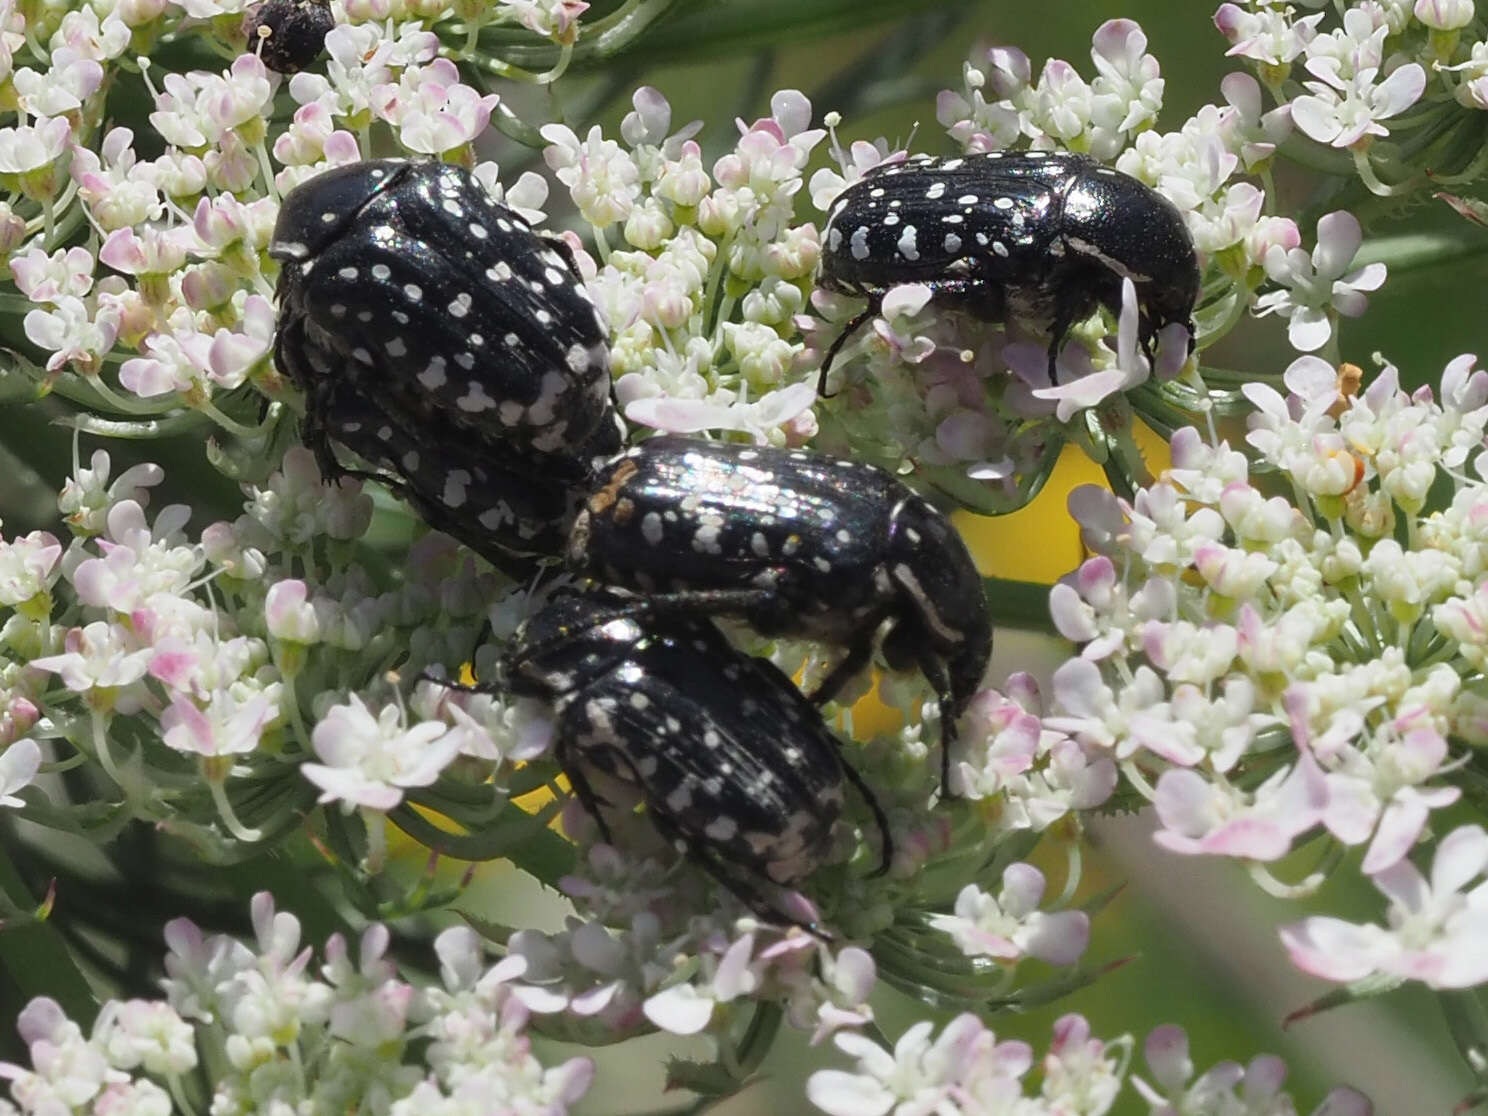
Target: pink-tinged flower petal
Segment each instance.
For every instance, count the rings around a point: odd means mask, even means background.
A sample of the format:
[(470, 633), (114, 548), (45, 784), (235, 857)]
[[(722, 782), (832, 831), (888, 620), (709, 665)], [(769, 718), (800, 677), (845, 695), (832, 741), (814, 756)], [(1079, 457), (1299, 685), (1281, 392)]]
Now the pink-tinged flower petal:
[(659, 1028), (672, 1034), (687, 1035), (699, 1033), (707, 1025), (713, 1014), (715, 1003), (713, 999), (704, 996), (692, 984), (678, 984), (648, 998), (642, 1005), (642, 1009), (647, 1018)]
[(1327, 343), (1332, 331), (1330, 320), (1326, 310), (1310, 307), (1298, 307), (1291, 316), (1288, 326), (1288, 339), (1293, 348), (1301, 352), (1309, 352), (1317, 350)]
[(1069, 910), (1044, 914), (1038, 918), (1025, 945), (1025, 952), (1030, 956), (1058, 966), (1074, 964), (1083, 955), (1089, 944), (1090, 936), (1090, 918), (1084, 911)]
[(1371, 877), (1374, 884), (1395, 906), (1408, 910), (1419, 910), (1429, 903), (1432, 890), (1425, 876), (1408, 860), (1401, 860)]
[(806, 1094), (811, 1103), (830, 1116), (884, 1116), (895, 1106), (896, 1097), (877, 1080), (838, 1070), (823, 1070), (812, 1074), (806, 1084)]
[(1412, 62), (1398, 68), (1372, 91), (1371, 102), (1373, 116), (1378, 120), (1396, 115), (1416, 103), (1424, 92), (1427, 80), (1425, 69), (1417, 63)]
[(1128, 385), (1129, 375), (1120, 368), (1113, 368), (1082, 376), (1071, 382), (1059, 386), (1036, 389), (1031, 393), (1035, 398), (1056, 403), (1056, 418), (1061, 422), (1068, 422), (1078, 411), (1096, 406), (1109, 397), (1119, 392)]
[[(1385, 281), (1388, 271), (1387, 265), (1382, 262), (1373, 262), (1344, 276), (1341, 285), (1352, 290), (1371, 291), (1378, 289)], [(1334, 284), (1335, 295), (1340, 284)]]
[(20, 807), (25, 801), (16, 796), (19, 791), (30, 785), (38, 773), (41, 761), (41, 748), (36, 742), (28, 738), (23, 738), (13, 742), (0, 753), (0, 807)]
[(1050, 613), (1057, 631), (1065, 638), (1076, 643), (1082, 643), (1094, 639), (1100, 632), (1095, 623), (1094, 614), (1087, 609), (1074, 588), (1064, 582), (1051, 587), (1049, 602)]
[(912, 316), (919, 313), (931, 300), (933, 293), (929, 287), (920, 283), (907, 283), (894, 286), (882, 297), (880, 317), (891, 319), (901, 316)]
[(1319, 219), (1317, 244), (1312, 254), (1313, 265), (1319, 276), (1334, 277), (1341, 276), (1355, 257), (1362, 243), (1362, 230), (1357, 218), (1347, 211), (1340, 210), (1328, 213)]
[(1292, 118), (1297, 127), (1310, 138), (1320, 143), (1331, 145), (1343, 133), (1343, 127), (1334, 109), (1335, 102), (1326, 101), (1318, 96), (1301, 95), (1291, 101)]
[(1370, 926), (1357, 926), (1336, 918), (1312, 917), (1282, 928), (1279, 935), (1294, 965), (1304, 972), (1332, 981), (1348, 982), (1360, 979), (1377, 971), (1380, 965), (1394, 950), (1378, 929)]
[(860, 948), (850, 946), (841, 950), (836, 957), (832, 975), (832, 985), (848, 999), (857, 1003), (865, 1002), (876, 982), (876, 966), (870, 953)]
[(1318, 1108), (1312, 1112), (1310, 1116), (1374, 1116), (1374, 1106), (1367, 1096), (1349, 1087), (1341, 1086), (1330, 1091)]
[(1326, 397), (1331, 401), (1336, 400), (1338, 388), (1338, 372), (1332, 364), (1316, 356), (1300, 356), (1288, 366), (1282, 378), (1288, 390), (1308, 403)]
[(1479, 825), (1466, 825), (1456, 829), (1443, 838), (1435, 853), (1431, 875), (1432, 890), (1439, 893), (1459, 891), (1471, 880), (1488, 869), (1488, 833)]
[(270, 586), (265, 601), (265, 618), (269, 634), (277, 639), (306, 643), (318, 642), (320, 638), (320, 624), (313, 608), (307, 602), (308, 590), (304, 582), (298, 579), (285, 579)]
[(1193, 1074), (1194, 1067), (1189, 1055), (1189, 1043), (1184, 1029), (1178, 1025), (1166, 1024), (1156, 1028), (1147, 1036), (1143, 1046), (1144, 1058), (1153, 1077), (1170, 1093), (1180, 1090)]
[[(1381, 815), (1372, 840), (1359, 869), (1366, 874), (1372, 875), (1389, 867), (1408, 854), (1424, 828), (1429, 815), (1428, 800), (1419, 794), (1409, 793), (1409, 789), (1399, 794), (1387, 804)], [(1440, 788), (1449, 792), (1451, 802), (1460, 796), (1456, 788)]]

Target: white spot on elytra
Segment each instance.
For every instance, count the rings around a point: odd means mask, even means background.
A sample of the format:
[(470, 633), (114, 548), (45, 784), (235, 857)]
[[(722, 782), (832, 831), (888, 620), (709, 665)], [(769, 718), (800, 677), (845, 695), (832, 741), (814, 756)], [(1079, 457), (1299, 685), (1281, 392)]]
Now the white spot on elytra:
[(868, 230), (867, 226), (859, 226), (853, 233), (851, 237), (851, 253), (854, 259), (859, 260), (867, 259), (869, 253), (869, 247), (867, 242)]
[(407, 351), (406, 345), (401, 338), (393, 338), (386, 343), (385, 348), (387, 352), (390, 356), (399, 357), (406, 355)]
[(882, 222), (884, 226), (889, 227), (897, 225), (900, 220), (900, 216), (894, 213), (890, 213), (885, 215)]
[(428, 366), (418, 374), (418, 380), (427, 390), (434, 391), (444, 386), (447, 382), (446, 363), (442, 357), (433, 357)]
[(943, 196), (946, 190), (946, 184), (942, 181), (938, 181), (930, 185), (926, 192), (925, 197), (930, 200), (938, 199)]
[(1009, 254), (1008, 248), (1002, 241), (997, 240), (992, 243), (992, 249), (998, 256), (1006, 258)]
[(955, 233), (949, 233), (945, 236), (944, 243), (945, 251), (949, 254), (955, 254), (959, 252), (962, 245), (961, 239)]
[(647, 513), (642, 520), (641, 527), (642, 535), (649, 546), (656, 546), (662, 541), (663, 533), (663, 524), (661, 518), (655, 511)]
[(972, 206), (978, 203), (978, 196), (974, 194), (967, 194), (957, 198), (957, 205)]
[(461, 410), (470, 413), (477, 413), (496, 407), (496, 402), (485, 390), (483, 386), (479, 381), (471, 380), (468, 384), (467, 394), (458, 398), (455, 403)]
[(566, 356), (566, 363), (570, 370), (576, 373), (581, 373), (587, 371), (590, 361), (588, 350), (582, 344), (574, 343), (568, 350)]
[(720, 529), (717, 525), (700, 525), (694, 533), (692, 541), (692, 548), (699, 553), (707, 553), (720, 556), (723, 552), (719, 541)]
[(467, 315), (473, 302), (471, 295), (467, 292), (460, 292), (448, 306), (448, 311), (454, 318), (462, 318)]
[(705, 836), (713, 840), (722, 841), (732, 840), (738, 834), (738, 825), (735, 820), (726, 816), (720, 816), (709, 822), (704, 831)]
[(402, 459), (403, 468), (411, 472), (416, 471), (419, 466), (420, 459), (417, 451), (410, 450), (409, 452), (405, 453)]
[(422, 290), (417, 284), (409, 283), (404, 286), (403, 290), (406, 297), (412, 302), (416, 303), (420, 301), (422, 297)]
[(359, 276), (358, 268), (351, 266), (340, 268), (337, 275), (344, 280), (353, 281)]
[(1004, 196), (996, 198), (993, 203), (994, 207), (1001, 210), (1011, 209), (1014, 205), (1013, 199)]
[(485, 274), (487, 278), (495, 282), (509, 281), (513, 276), (512, 268), (504, 261), (498, 261), (486, 270)]
[(487, 238), (489, 234), (484, 225), (478, 222), (473, 222), (468, 226), (471, 234), (478, 239), (483, 240)]
[(907, 225), (897, 243), (897, 248), (900, 255), (907, 260), (913, 261), (919, 259), (919, 254), (916, 242), (916, 229), (914, 225)]
[(447, 507), (456, 508), (463, 506), (467, 498), (467, 488), (473, 479), (468, 471), (460, 469), (453, 469), (446, 475), (445, 484), (442, 496), (442, 501)]

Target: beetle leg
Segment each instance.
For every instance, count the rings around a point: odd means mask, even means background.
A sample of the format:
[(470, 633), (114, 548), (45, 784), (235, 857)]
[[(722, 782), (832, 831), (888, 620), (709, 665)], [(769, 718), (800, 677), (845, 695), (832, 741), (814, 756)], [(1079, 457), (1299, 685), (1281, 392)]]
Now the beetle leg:
[(870, 786), (849, 762), (842, 755), (839, 747), (838, 755), (844, 774), (855, 786), (874, 816), (881, 837), (881, 864), (872, 874), (872, 878), (886, 875), (892, 864), (894, 853), (894, 845), (886, 814)]
[(586, 811), (595, 821), (605, 844), (614, 844), (611, 832), (600, 811), (599, 804), (600, 800), (578, 763), (572, 758), (570, 740), (560, 732), (555, 736), (554, 749), (555, 755), (575, 794)]
[(1050, 343), (1048, 350), (1048, 374), (1051, 386), (1059, 386), (1057, 371), (1057, 358), (1071, 326), (1076, 319), (1074, 309), (1061, 299), (1058, 305), (1051, 327)]
[(846, 655), (835, 664), (827, 676), (810, 696), (810, 700), (818, 706), (823, 705), (832, 700), (846, 684), (866, 667), (872, 656), (872, 644), (865, 640), (850, 647)]
[(850, 337), (854, 334), (869, 320), (878, 313), (881, 307), (881, 298), (870, 298), (868, 305), (858, 314), (851, 319), (833, 342), (825, 354), (819, 375), (817, 393), (820, 398), (831, 398), (835, 395), (826, 391), (828, 373), (835, 358)]
[(961, 797), (950, 790), (950, 751), (957, 738), (955, 704), (951, 691), (949, 679), (940, 658), (928, 653), (920, 658), (920, 669), (936, 692), (941, 720), (941, 782), (940, 791), (942, 801)]

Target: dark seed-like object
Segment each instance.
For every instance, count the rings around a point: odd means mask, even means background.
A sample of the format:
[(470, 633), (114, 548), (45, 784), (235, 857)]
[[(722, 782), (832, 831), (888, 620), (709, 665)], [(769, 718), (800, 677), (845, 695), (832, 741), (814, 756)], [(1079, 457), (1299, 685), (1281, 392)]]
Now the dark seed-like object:
[(294, 74), (311, 65), (322, 54), (326, 34), (336, 26), (333, 14), (326, 0), (265, 0), (250, 11), (244, 25), (248, 39), (247, 48), (250, 53), (257, 52), (267, 68), (283, 74)]

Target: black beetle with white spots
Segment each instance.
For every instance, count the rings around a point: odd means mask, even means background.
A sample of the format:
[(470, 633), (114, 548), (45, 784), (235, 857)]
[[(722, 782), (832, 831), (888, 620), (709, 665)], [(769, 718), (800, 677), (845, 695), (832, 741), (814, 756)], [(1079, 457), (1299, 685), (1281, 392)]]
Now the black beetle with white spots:
[(330, 445), (334, 440), (395, 477), (394, 486), (497, 565), (519, 576), (558, 551), (575, 493), (581, 493), (594, 463), (619, 450), (623, 433), (612, 404), (606, 329), (561, 241), (539, 236), (518, 213), (494, 202), (469, 170), (441, 163), (381, 160), (334, 168), (300, 185), (283, 202), (269, 251), (281, 263), (275, 363), (306, 395), (305, 437), (329, 477), (345, 471)]
[(875, 819), (881, 844), (881, 871), (893, 857), (887, 821), (870, 789), (842, 758), (837, 740), (818, 711), (776, 666), (735, 649), (709, 620), (637, 615), (629, 599), (603, 594), (557, 596), (521, 627), (499, 665), (499, 683), (506, 691), (545, 700), (555, 716), (554, 752), (580, 801), (609, 840), (601, 795), (589, 778), (593, 771), (626, 785), (642, 800), (655, 827), (760, 915), (772, 921), (800, 921), (771, 892), (799, 883), (823, 864), (831, 848), (831, 833), (844, 808), (844, 781), (855, 784)]
[(869, 465), (800, 450), (715, 443), (662, 435), (628, 450), (603, 469), (573, 529), (567, 554), (571, 567), (603, 583), (641, 593), (640, 608), (661, 611), (738, 615), (764, 635), (800, 636), (847, 647), (847, 653), (814, 695), (817, 701), (828, 701), (867, 665), (876, 644), (891, 669), (920, 669), (938, 693), (941, 714), (943, 790), (948, 777), (956, 720), (980, 686), (991, 654), (991, 624), (981, 577), (960, 535), (942, 513), (886, 472)]
[(943, 158), (920, 156), (871, 170), (834, 199), (824, 233), (820, 285), (826, 290), (870, 300), (830, 347), (823, 362), (819, 390), (825, 392), (827, 371), (844, 342), (879, 309), (883, 296), (894, 286), (917, 282), (930, 288), (937, 302), (987, 321), (1012, 321), (1049, 331), (1049, 372), (1070, 328), (1102, 306), (1118, 311), (1123, 279), (1134, 283), (1141, 312), (1140, 339), (1149, 356), (1158, 332), (1171, 323), (1184, 324), (1193, 335), (1192, 313), (1200, 291), (1200, 272), (1193, 242), (1178, 208), (1142, 182), (1082, 155), (1065, 152), (1007, 151)]

